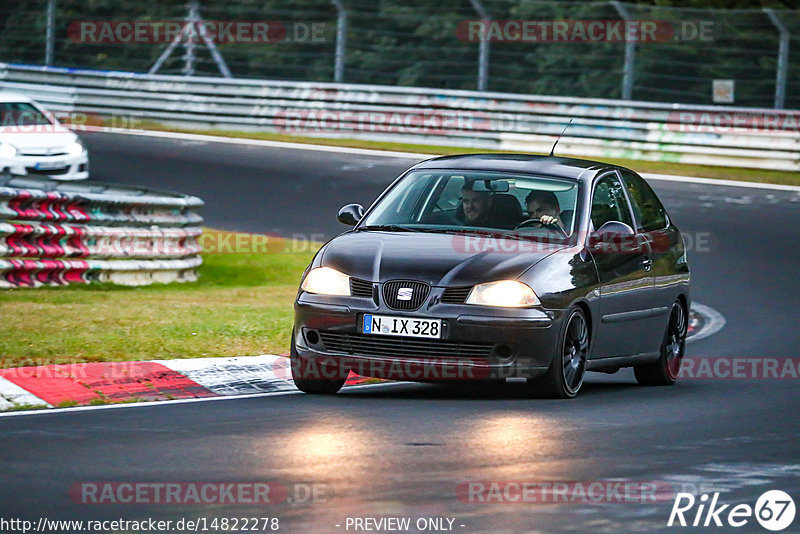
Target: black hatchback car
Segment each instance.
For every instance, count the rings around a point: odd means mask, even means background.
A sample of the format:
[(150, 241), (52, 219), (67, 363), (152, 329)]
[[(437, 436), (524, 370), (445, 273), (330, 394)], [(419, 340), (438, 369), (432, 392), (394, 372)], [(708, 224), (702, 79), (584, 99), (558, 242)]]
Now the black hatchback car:
[(350, 370), (363, 376), (418, 381), (524, 379), (533, 395), (571, 399), (580, 391), (586, 371), (613, 372), (632, 365), (639, 384), (672, 385), (678, 377), (687, 334), (690, 274), (682, 237), (653, 190), (639, 175), (625, 168), (584, 160), (516, 154), (480, 154), (434, 158), (414, 166), (394, 181), (367, 211), (354, 203), (339, 210), (339, 221), (355, 227), (323, 245), (305, 272), (296, 300), (291, 349), (293, 379), (300, 391), (333, 394), (341, 388)]

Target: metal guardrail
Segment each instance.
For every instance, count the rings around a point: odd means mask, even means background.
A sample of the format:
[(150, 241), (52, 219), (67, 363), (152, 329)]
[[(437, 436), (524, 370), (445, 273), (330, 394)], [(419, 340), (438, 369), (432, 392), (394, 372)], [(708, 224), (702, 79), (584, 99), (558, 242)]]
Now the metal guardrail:
[(800, 112), (734, 107), (677, 105), (643, 102), (397, 87), (323, 83), (269, 81), (133, 74), (0, 64), (0, 89), (27, 94), (60, 113), (80, 112), (118, 118), (119, 123), (130, 124), (131, 118), (181, 126), (275, 132), (314, 137), (350, 138), (548, 153), (553, 141), (570, 118), (574, 121), (558, 145), (560, 153), (595, 158), (622, 158), (795, 171), (800, 169)]
[(195, 211), (204, 204), (199, 198), (175, 194), (158, 193), (147, 190), (90, 183), (58, 183), (45, 178), (4, 175), (0, 177), (0, 288), (31, 287), (85, 283), (98, 281), (126, 285), (145, 285), (155, 282), (162, 283), (196, 281), (196, 268), (202, 263), (198, 239), (202, 232), (198, 226), (203, 220)]

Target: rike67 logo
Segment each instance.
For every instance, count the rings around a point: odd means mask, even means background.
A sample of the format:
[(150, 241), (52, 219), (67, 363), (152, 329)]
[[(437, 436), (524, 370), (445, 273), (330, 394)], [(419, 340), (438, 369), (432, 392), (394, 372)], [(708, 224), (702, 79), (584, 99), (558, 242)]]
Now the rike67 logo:
[(710, 496), (704, 493), (698, 498), (689, 493), (677, 493), (667, 525), (667, 526), (698, 527), (727, 527), (737, 528), (750, 524), (753, 518), (764, 528), (771, 531), (782, 531), (791, 525), (795, 517), (796, 510), (793, 498), (781, 490), (770, 490), (760, 496), (753, 507), (748, 504), (741, 503), (734, 506), (719, 503), (720, 492), (714, 493)]

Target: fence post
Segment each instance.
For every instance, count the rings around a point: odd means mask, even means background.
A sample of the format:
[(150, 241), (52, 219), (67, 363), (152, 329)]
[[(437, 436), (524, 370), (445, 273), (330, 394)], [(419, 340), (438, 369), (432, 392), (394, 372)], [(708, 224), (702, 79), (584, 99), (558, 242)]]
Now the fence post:
[(55, 36), (55, 14), (56, 0), (48, 0), (47, 8), (46, 35), (45, 66), (52, 67), (54, 60)]
[(341, 0), (331, 0), (337, 10), (337, 24), (336, 39), (335, 60), (334, 81), (338, 83), (343, 82), (344, 76), (344, 69), (346, 49), (347, 13), (347, 12)]
[(195, 36), (197, 36), (196, 27), (193, 23), (197, 20), (198, 6), (196, 2), (189, 2), (189, 13), (187, 17), (187, 25), (184, 27), (187, 28), (187, 39), (184, 43), (184, 54), (183, 58), (185, 63), (182, 71), (185, 76), (193, 76), (195, 73), (195, 51), (196, 47), (195, 40)]
[(215, 43), (212, 38), (209, 37), (207, 29), (203, 24), (197, 24), (204, 22), (199, 12), (199, 4), (194, 3), (193, 6), (193, 13), (191, 14), (195, 28), (208, 49), (221, 74), (226, 78), (231, 78), (231, 73), (224, 59), (218, 50)]
[[(632, 94), (634, 77), (635, 59), (635, 42), (631, 39), (626, 29), (625, 36), (624, 65), (623, 68), (622, 93), (621, 99), (625, 100), (632, 100)], [(611, 0), (611, 4), (617, 12), (626, 22), (631, 21), (627, 10), (619, 1)]]
[(155, 74), (178, 46), (186, 38), (184, 43), (185, 53), (183, 57), (185, 65), (182, 71), (185, 76), (193, 76), (195, 72), (195, 51), (196, 47), (195, 40), (198, 36), (204, 42), (222, 75), (226, 78), (231, 78), (231, 74), (224, 59), (217, 49), (216, 45), (203, 24), (203, 20), (199, 13), (199, 4), (191, 1), (185, 24), (172, 41), (159, 57), (149, 70), (148, 74)]
[(765, 8), (764, 11), (766, 12), (774, 26), (779, 30), (780, 36), (777, 66), (776, 73), (776, 81), (774, 105), (775, 109), (783, 109), (785, 106), (785, 100), (789, 52), (790, 40), (790, 33), (788, 29), (779, 18), (773, 9)]
[(479, 54), (478, 77), (477, 90), (486, 92), (488, 84), (488, 74), (490, 46), (486, 30), (489, 24), (489, 17), (484, 7), (479, 0), (470, 0), (471, 5), (481, 19), (482, 25), (481, 38), (479, 42)]

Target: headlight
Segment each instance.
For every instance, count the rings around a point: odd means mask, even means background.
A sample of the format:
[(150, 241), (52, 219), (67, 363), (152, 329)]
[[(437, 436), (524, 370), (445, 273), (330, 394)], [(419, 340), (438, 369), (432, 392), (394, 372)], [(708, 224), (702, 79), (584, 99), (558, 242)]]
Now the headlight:
[(490, 306), (509, 307), (526, 307), (540, 304), (540, 301), (532, 289), (527, 285), (518, 281), (512, 280), (503, 280), (474, 286), (466, 300), (466, 304), (473, 304)]
[(83, 145), (80, 141), (74, 141), (66, 147), (66, 151), (69, 156), (78, 156), (82, 154), (85, 149)]
[(0, 143), (0, 158), (14, 158), (17, 154), (17, 149), (13, 145), (5, 143)]
[(329, 295), (350, 296), (350, 277), (340, 272), (328, 267), (320, 267), (311, 270), (302, 282), (301, 287), (305, 292)]

